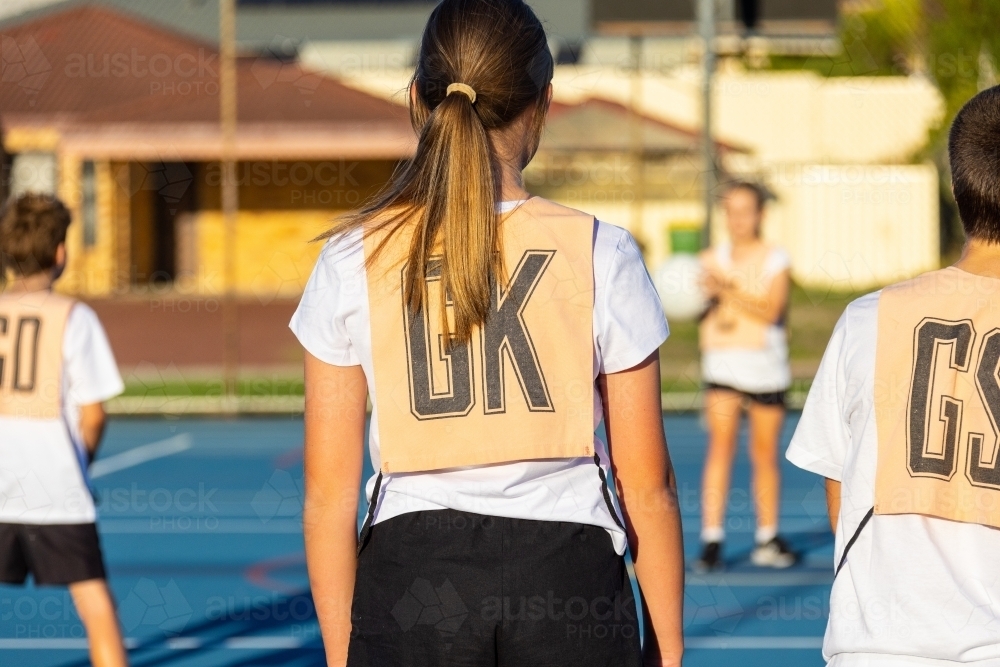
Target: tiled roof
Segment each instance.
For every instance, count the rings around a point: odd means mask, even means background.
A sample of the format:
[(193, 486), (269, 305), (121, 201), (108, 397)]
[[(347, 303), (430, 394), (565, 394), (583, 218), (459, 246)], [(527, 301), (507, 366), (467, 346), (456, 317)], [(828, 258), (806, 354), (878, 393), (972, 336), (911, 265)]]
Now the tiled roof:
[[(79, 123), (137, 123), (210, 122), (218, 120), (219, 61), (216, 47), (142, 22), (124, 14), (95, 6), (75, 7), (5, 29), (0, 37), (0, 63), (0, 117), (48, 123), (55, 119)], [(303, 70), (296, 65), (269, 59), (239, 59), (239, 114), (240, 122), (323, 123), (380, 122), (408, 124), (407, 112), (402, 107), (347, 87), (330, 78)]]
[[(698, 150), (701, 140), (700, 132), (691, 128), (686, 128), (640, 113), (635, 117), (638, 124), (637, 133), (632, 128), (629, 108), (613, 101), (597, 98), (588, 98), (577, 104), (551, 103), (540, 147), (541, 151), (564, 152), (588, 151), (593, 152), (630, 152), (638, 139), (644, 153), (667, 153), (690, 152)], [(716, 141), (717, 147), (722, 150), (745, 151), (742, 147)]]

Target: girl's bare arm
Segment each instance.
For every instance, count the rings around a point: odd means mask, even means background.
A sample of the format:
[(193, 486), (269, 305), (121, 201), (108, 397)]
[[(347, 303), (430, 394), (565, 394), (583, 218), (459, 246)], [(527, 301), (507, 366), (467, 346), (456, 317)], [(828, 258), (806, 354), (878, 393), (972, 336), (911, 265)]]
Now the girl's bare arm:
[(626, 371), (600, 376), (599, 381), (604, 406), (605, 422), (615, 479), (629, 538), (629, 543), (647, 617), (644, 659), (648, 667), (673, 667), (681, 664), (683, 649), (683, 606), (684, 564), (681, 523), (675, 478), (663, 430), (658, 350), (637, 366)]
[(341, 667), (346, 664), (351, 625), (350, 617), (356, 565), (358, 499), (363, 465), (363, 440), (366, 414), (367, 382), (361, 366), (342, 367), (329, 365), (306, 352), (305, 369), (305, 442), (304, 446), (305, 494), (303, 524), (309, 579), (330, 667)]

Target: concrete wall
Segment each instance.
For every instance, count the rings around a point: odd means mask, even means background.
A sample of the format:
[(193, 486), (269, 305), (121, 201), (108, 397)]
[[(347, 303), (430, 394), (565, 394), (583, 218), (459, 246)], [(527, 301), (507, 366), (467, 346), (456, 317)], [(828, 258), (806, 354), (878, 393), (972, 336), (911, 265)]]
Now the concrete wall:
[[(765, 237), (785, 247), (793, 257), (793, 276), (801, 284), (813, 288), (840, 291), (863, 291), (911, 277), (939, 266), (939, 225), (936, 168), (931, 164), (913, 165), (804, 165), (771, 183), (779, 199), (771, 204), (764, 230)], [(726, 237), (724, 217), (716, 216), (712, 237), (721, 241)]]

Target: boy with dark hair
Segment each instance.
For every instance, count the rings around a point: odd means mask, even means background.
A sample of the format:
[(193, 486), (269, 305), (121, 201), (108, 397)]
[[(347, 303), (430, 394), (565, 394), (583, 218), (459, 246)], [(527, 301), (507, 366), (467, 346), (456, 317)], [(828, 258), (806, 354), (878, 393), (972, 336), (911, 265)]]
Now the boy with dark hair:
[(825, 477), (831, 524), (836, 532), (835, 575), (823, 653), (833, 666), (1000, 664), (1000, 579), (997, 575), (996, 554), (1000, 552), (1000, 237), (1000, 87), (978, 94), (960, 111), (951, 128), (949, 143), (953, 188), (967, 236), (963, 254), (954, 265), (881, 290), (851, 302), (834, 331), (787, 454), (790, 462)]
[(0, 267), (4, 268), (6, 284), (0, 296), (0, 583), (22, 584), (30, 572), (37, 585), (67, 585), (89, 639), (92, 664), (101, 667), (118, 667), (128, 663), (106, 579), (96, 526), (96, 512), (85, 471), (100, 442), (106, 421), (102, 403), (122, 392), (123, 384), (101, 324), (90, 307), (53, 292), (52, 287), (66, 266), (66, 233), (72, 216), (59, 200), (45, 195), (26, 194), (8, 201), (0, 211)]

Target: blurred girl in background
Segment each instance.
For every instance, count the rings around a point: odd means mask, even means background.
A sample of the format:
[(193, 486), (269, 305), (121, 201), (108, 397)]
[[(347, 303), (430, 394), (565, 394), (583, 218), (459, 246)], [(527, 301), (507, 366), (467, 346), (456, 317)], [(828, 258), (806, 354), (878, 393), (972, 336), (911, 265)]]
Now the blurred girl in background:
[(702, 552), (694, 567), (702, 572), (722, 567), (726, 507), (742, 412), (746, 411), (749, 423), (749, 452), (752, 469), (752, 495), (757, 521), (751, 561), (758, 566), (784, 568), (796, 563), (796, 556), (777, 532), (780, 506), (780, 476), (778, 446), (785, 413), (785, 393), (791, 383), (785, 322), (790, 288), (790, 258), (783, 249), (768, 244), (760, 237), (767, 195), (763, 188), (750, 182), (739, 182), (730, 187), (723, 202), (730, 241), (705, 250), (701, 256), (704, 273), (704, 285), (712, 304), (699, 328), (706, 415), (709, 436), (702, 488)]

